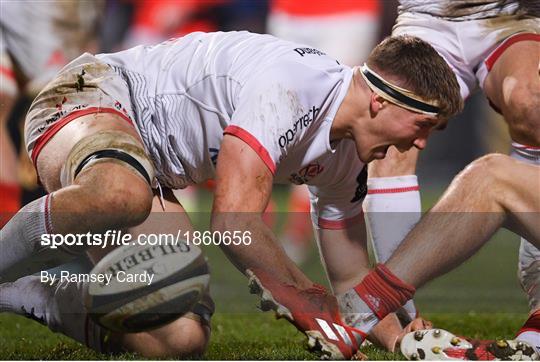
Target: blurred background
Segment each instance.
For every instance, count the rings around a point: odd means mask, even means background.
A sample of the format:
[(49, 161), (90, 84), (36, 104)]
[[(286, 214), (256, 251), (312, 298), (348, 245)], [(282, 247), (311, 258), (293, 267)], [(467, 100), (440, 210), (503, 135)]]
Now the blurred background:
[[(397, 1), (387, 0), (352, 1), (348, 0), (155, 0), (148, 1), (127, 0), (83, 1), (86, 8), (79, 15), (83, 18), (88, 15), (90, 39), (82, 49), (95, 53), (119, 51), (135, 45), (156, 43), (194, 31), (214, 31), (247, 30), (260, 33), (268, 33), (316, 47), (348, 65), (361, 64), (375, 44), (390, 34), (396, 15)], [(518, 285), (516, 274), (518, 238), (507, 232), (502, 232), (474, 258), (459, 269), (429, 285), (418, 294), (419, 310), (431, 312), (454, 312), (495, 311), (510, 313), (527, 313), (526, 300)], [(418, 172), (425, 210), (431, 206), (456, 173), (475, 158), (490, 152), (508, 153), (510, 144), (504, 121), (489, 108), (483, 94), (476, 93), (467, 100), (464, 112), (450, 122), (446, 130), (434, 134), (425, 150), (421, 154)], [(274, 199), (269, 207), (268, 220), (281, 239), (290, 255), (298, 261), (312, 278), (325, 284), (324, 274), (318, 259), (305, 204), (304, 191), (292, 191), (286, 186), (277, 186), (274, 195)], [(246, 280), (227, 262), (217, 247), (206, 247), (213, 273), (212, 289), (219, 312), (233, 312), (254, 310), (255, 298), (248, 298)], [(177, 196), (191, 214), (198, 229), (206, 230), (211, 202), (211, 185), (201, 188), (190, 188), (178, 192)], [(20, 150), (22, 124), (26, 110), (35, 94), (36, 87), (20, 91), (8, 118), (9, 133), (16, 150)], [(23, 189), (22, 196), (23, 204), (43, 194), (23, 151), (18, 153), (17, 178)], [(2, 0), (4, 7), (11, 2)]]

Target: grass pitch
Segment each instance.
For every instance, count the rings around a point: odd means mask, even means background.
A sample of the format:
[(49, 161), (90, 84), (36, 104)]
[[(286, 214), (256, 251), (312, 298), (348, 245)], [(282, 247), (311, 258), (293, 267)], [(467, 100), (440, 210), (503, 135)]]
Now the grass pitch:
[[(435, 326), (453, 331), (458, 334), (483, 339), (502, 337), (513, 337), (527, 317), (526, 299), (517, 282), (516, 271), (519, 240), (515, 235), (504, 231), (498, 233), (477, 255), (454, 271), (436, 280), (418, 291), (416, 301), (422, 314), (433, 321)], [(266, 360), (317, 359), (305, 350), (305, 337), (284, 320), (275, 320), (271, 313), (262, 313), (256, 309), (257, 297), (248, 294), (247, 281), (226, 259), (218, 248), (209, 246), (206, 250), (212, 272), (212, 294), (216, 302), (217, 311), (212, 323), (212, 336), (208, 350), (202, 358), (213, 360)], [(0, 319), (0, 360), (27, 359), (54, 360), (70, 359), (79, 360), (112, 359), (129, 360), (142, 358), (128, 353), (114, 357), (98, 354), (63, 336), (54, 333), (33, 321), (13, 315), (1, 314)], [(323, 284), (327, 284), (314, 247), (312, 247), (308, 262), (302, 267), (312, 279)], [(383, 352), (371, 346), (363, 350), (372, 360), (402, 360), (401, 355)]]

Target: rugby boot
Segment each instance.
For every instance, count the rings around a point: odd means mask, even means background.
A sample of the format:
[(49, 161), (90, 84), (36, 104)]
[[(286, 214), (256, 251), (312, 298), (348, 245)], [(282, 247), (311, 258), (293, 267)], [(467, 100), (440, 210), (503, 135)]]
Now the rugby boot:
[(278, 318), (284, 318), (293, 324), (296, 328), (307, 336), (309, 349), (314, 352), (319, 353), (322, 359), (364, 359), (363, 355), (358, 351), (358, 346), (365, 338), (365, 334), (343, 323), (340, 315), (336, 298), (327, 292), (325, 288), (315, 284), (310, 288), (302, 290), (296, 287), (276, 281), (271, 275), (261, 270), (254, 271), (246, 270), (249, 278), (250, 293), (259, 295), (261, 299), (260, 309), (264, 311), (273, 310)]
[(465, 338), (458, 337), (447, 331), (440, 329), (432, 329), (430, 330), (420, 330), (406, 334), (401, 342), (401, 351), (406, 358), (410, 360), (500, 360), (527, 361), (538, 360), (540, 357), (535, 352), (533, 348), (525, 342), (514, 340), (489, 340), (485, 341), (475, 340), (469, 340)]

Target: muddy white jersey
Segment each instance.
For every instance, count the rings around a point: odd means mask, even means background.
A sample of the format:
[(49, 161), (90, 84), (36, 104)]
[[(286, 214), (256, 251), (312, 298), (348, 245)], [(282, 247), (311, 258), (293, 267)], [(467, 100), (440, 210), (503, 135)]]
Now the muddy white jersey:
[(436, 1), (430, 0), (400, 0), (398, 10), (399, 13), (409, 12), (414, 13), (420, 13), (442, 18), (449, 20), (464, 21), (462, 20), (482, 19), (506, 15), (515, 15), (519, 12), (527, 12), (529, 9), (521, 8), (518, 0), (507, 0), (503, 1), (499, 0), (440, 0)]
[(273, 174), (276, 183), (310, 184), (315, 215), (322, 220), (342, 221), (361, 212), (361, 201), (365, 193), (365, 172), (352, 141), (344, 140), (334, 145), (330, 145), (330, 128), (335, 115), (348, 89), (352, 76), (352, 70), (318, 50), (302, 45), (281, 40), (271, 36), (240, 32), (225, 33), (196, 33), (155, 46), (141, 46), (120, 53), (97, 55), (98, 59), (113, 66), (115, 70), (128, 83), (135, 123), (156, 168), (158, 180), (162, 185), (173, 188), (181, 188), (213, 177), (223, 134), (231, 134), (245, 141), (260, 157)]

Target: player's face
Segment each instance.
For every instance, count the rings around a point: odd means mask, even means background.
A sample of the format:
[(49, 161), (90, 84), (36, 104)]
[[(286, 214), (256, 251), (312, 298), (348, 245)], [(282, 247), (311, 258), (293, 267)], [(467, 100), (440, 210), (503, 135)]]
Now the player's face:
[(369, 162), (376, 159), (384, 159), (390, 146), (395, 146), (401, 153), (415, 147), (421, 150), (427, 145), (427, 139), (433, 129), (439, 126), (440, 121), (436, 118), (423, 114), (413, 112), (395, 105), (391, 104), (387, 111), (376, 121), (378, 122), (375, 126), (375, 131), (372, 136), (362, 145), (362, 149), (358, 147), (358, 154), (361, 160), (365, 162)]

